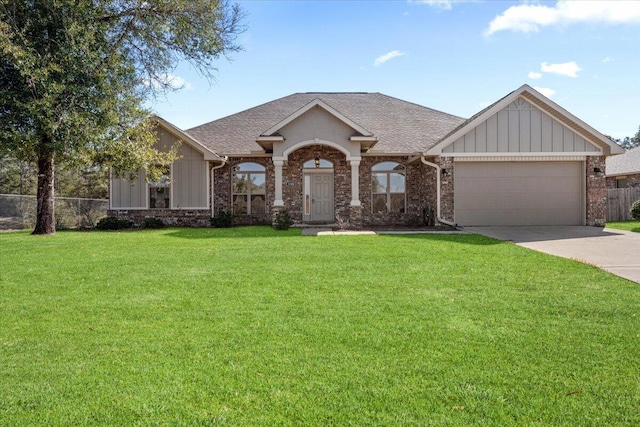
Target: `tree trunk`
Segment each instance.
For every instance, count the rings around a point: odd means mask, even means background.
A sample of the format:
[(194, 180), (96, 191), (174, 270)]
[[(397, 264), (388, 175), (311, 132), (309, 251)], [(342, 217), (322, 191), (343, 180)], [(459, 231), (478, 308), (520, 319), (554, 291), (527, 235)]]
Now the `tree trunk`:
[(37, 197), (37, 214), (35, 228), (32, 234), (55, 234), (54, 197), (54, 158), (52, 154), (41, 154), (38, 159), (38, 174)]

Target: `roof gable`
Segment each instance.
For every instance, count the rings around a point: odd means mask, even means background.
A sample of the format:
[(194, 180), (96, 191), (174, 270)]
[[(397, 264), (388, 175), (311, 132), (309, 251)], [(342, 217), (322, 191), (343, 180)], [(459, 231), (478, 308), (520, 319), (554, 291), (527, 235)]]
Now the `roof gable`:
[[(223, 155), (254, 155), (265, 152), (257, 140), (268, 140), (279, 136), (263, 136), (270, 130), (276, 132), (287, 119), (292, 120), (295, 113), (305, 108), (322, 107), (313, 103), (317, 98), (330, 108), (322, 108), (344, 123), (353, 122), (352, 128), (360, 127), (367, 134), (375, 135), (378, 143), (367, 152), (372, 153), (388, 153), (417, 154), (433, 146), (454, 127), (463, 122), (463, 118), (432, 109), (416, 104), (378, 93), (345, 92), (316, 93), (297, 93), (265, 103), (249, 109), (187, 130), (189, 134), (196, 138), (212, 150)], [(367, 136), (353, 136), (354, 140), (361, 138), (375, 138)], [(329, 109), (334, 109), (338, 114), (331, 113)]]
[(272, 136), (289, 124), (315, 107), (321, 108), (354, 130), (360, 136), (373, 136), (373, 134), (338, 111), (320, 99), (316, 98), (298, 110), (294, 112), (261, 134), (260, 136)]
[(223, 159), (192, 136), (188, 134), (166, 120), (154, 114), (153, 119), (157, 121), (159, 126), (165, 130), (203, 155), (204, 160), (213, 160), (222, 161)]
[[(460, 152), (469, 152), (466, 139), (468, 134), (471, 141), (476, 127), (482, 131), (483, 127), (489, 127), (492, 120), (496, 120), (507, 111), (523, 107), (542, 112), (542, 120), (552, 120), (556, 131), (556, 138), (552, 141), (546, 141), (550, 146), (545, 146), (542, 135), (529, 136), (529, 144), (514, 150), (512, 141), (500, 147), (480, 146), (480, 152), (601, 152), (605, 155), (621, 153), (620, 147), (605, 136), (532, 88), (525, 84), (481, 111), (454, 129), (432, 148), (425, 153), (429, 155), (439, 155)], [(515, 118), (518, 123), (518, 129), (509, 129), (509, 132), (521, 132), (520, 122)], [(508, 135), (501, 139), (517, 139), (519, 135)], [(567, 137), (558, 135), (558, 125), (562, 128), (561, 132)], [(532, 140), (542, 141), (536, 145)], [(475, 144), (474, 140), (473, 145), (469, 144), (472, 148)]]

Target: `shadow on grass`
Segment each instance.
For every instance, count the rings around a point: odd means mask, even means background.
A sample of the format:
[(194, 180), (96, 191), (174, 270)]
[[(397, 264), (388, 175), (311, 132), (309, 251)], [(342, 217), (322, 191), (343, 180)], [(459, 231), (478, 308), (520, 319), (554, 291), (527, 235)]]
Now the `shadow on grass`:
[(503, 243), (502, 241), (475, 234), (433, 234), (425, 233), (423, 234), (388, 234), (380, 235), (381, 238), (396, 238), (420, 240), (440, 241), (450, 243), (457, 243), (471, 245), (478, 245), (482, 246), (495, 245)]
[[(168, 229), (165, 235), (171, 237), (186, 239), (216, 239), (271, 238), (302, 237), (301, 229), (295, 228), (286, 231), (276, 230), (267, 226), (240, 226), (228, 228), (178, 228)], [(395, 234), (335, 236), (322, 236), (320, 239), (346, 238), (355, 239), (359, 238), (404, 239), (438, 241), (450, 243), (457, 243), (471, 245), (481, 245), (483, 246), (501, 244), (501, 241), (476, 234), (426, 234)], [(305, 238), (319, 238), (316, 236), (305, 236)]]
[(249, 238), (272, 238), (297, 237), (301, 235), (300, 229), (291, 229), (286, 231), (278, 230), (265, 226), (237, 226), (239, 227), (221, 228), (183, 228), (169, 229), (166, 236), (187, 239), (226, 239)]

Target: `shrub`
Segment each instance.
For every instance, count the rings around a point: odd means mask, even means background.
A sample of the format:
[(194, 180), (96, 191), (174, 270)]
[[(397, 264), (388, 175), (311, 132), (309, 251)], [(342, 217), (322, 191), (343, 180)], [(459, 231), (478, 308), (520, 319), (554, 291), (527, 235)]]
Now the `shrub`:
[(100, 220), (96, 225), (96, 229), (101, 230), (116, 230), (132, 228), (134, 223), (131, 221), (118, 218), (114, 217), (105, 217)]
[(233, 222), (233, 214), (228, 211), (221, 211), (216, 215), (211, 218), (211, 225), (216, 228), (227, 228), (232, 226)]
[(163, 228), (167, 225), (159, 218), (153, 217), (149, 217), (144, 219), (143, 228), (156, 229)]
[(640, 221), (640, 200), (636, 200), (632, 205), (630, 210), (630, 214), (632, 219)]
[(294, 222), (287, 210), (282, 210), (276, 214), (276, 217), (274, 223), (274, 228), (278, 230), (288, 230)]

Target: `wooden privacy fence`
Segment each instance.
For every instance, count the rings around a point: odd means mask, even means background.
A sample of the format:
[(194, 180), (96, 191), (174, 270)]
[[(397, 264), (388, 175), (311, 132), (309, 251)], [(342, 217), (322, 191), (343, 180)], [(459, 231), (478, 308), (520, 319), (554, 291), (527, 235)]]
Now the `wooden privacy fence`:
[(607, 221), (613, 222), (614, 221), (625, 221), (631, 219), (629, 211), (633, 202), (640, 199), (640, 187), (630, 188), (623, 188), (607, 189)]

